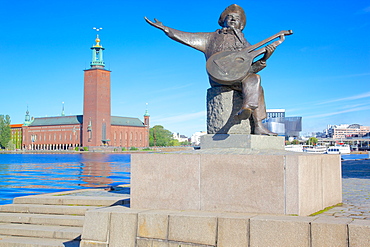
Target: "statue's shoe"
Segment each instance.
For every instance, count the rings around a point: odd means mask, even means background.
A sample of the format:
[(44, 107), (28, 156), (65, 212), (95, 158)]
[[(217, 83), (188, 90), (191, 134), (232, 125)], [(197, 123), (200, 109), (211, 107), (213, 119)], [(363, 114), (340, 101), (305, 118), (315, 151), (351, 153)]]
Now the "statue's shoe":
[(258, 127), (260, 126), (256, 127), (255, 126), (254, 133), (256, 135), (265, 135), (272, 136), (276, 136), (279, 134), (270, 131), (267, 129), (263, 127)]
[(248, 108), (243, 108), (233, 117), (236, 119), (240, 121), (243, 120), (249, 119), (253, 111), (252, 109)]

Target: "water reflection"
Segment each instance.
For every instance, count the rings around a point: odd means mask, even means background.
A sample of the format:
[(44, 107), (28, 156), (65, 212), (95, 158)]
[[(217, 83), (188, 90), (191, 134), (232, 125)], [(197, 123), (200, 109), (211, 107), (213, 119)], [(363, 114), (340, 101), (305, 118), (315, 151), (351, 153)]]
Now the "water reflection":
[(0, 204), (5, 204), (12, 203), (12, 199), (15, 197), (33, 194), (57, 192), (59, 191), (86, 188), (103, 187), (129, 183), (130, 173), (130, 155), (126, 154), (85, 153), (87, 154), (0, 154)]

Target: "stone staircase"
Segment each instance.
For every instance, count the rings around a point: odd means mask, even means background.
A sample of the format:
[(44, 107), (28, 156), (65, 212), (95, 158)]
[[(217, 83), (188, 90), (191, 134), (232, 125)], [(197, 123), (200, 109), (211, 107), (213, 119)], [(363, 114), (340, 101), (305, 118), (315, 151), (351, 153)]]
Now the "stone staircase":
[[(75, 247), (80, 246), (80, 239), (82, 232), (85, 212), (92, 209), (114, 205), (120, 205), (128, 203), (128, 198), (125, 196), (121, 197), (117, 196), (105, 196), (105, 191), (101, 189), (96, 190), (82, 190), (65, 193), (67, 194), (56, 193), (52, 194), (28, 196), (15, 198), (12, 204), (0, 206), (0, 247), (6, 246), (13, 247), (52, 247), (56, 246), (71, 247)], [(70, 195), (73, 193), (89, 193), (89, 196), (82, 196)]]

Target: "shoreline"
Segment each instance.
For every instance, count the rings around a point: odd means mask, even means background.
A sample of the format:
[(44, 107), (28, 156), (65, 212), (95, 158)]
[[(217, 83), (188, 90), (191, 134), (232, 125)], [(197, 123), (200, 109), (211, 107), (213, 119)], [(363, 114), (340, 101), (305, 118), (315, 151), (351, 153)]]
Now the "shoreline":
[(128, 150), (122, 151), (111, 149), (103, 149), (105, 148), (85, 151), (65, 150), (17, 150), (13, 151), (7, 150), (0, 150), (0, 154), (74, 154), (95, 153), (103, 153), (116, 154), (114, 153), (121, 154), (142, 153), (148, 153), (169, 152), (187, 150), (193, 150), (193, 146), (188, 146), (184, 147), (180, 146), (181, 147), (154, 147), (149, 149), (151, 150)]

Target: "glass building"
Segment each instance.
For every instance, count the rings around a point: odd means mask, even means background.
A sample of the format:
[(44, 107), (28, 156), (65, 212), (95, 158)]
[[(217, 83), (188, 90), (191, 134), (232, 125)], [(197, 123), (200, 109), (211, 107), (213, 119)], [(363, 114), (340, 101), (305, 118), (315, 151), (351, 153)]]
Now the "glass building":
[(269, 109), (265, 112), (267, 112), (267, 117), (263, 122), (264, 126), (271, 131), (278, 134), (280, 136), (285, 136), (286, 139), (289, 139), (289, 137), (299, 137), (299, 134), (302, 130), (302, 117), (285, 117), (285, 109)]

